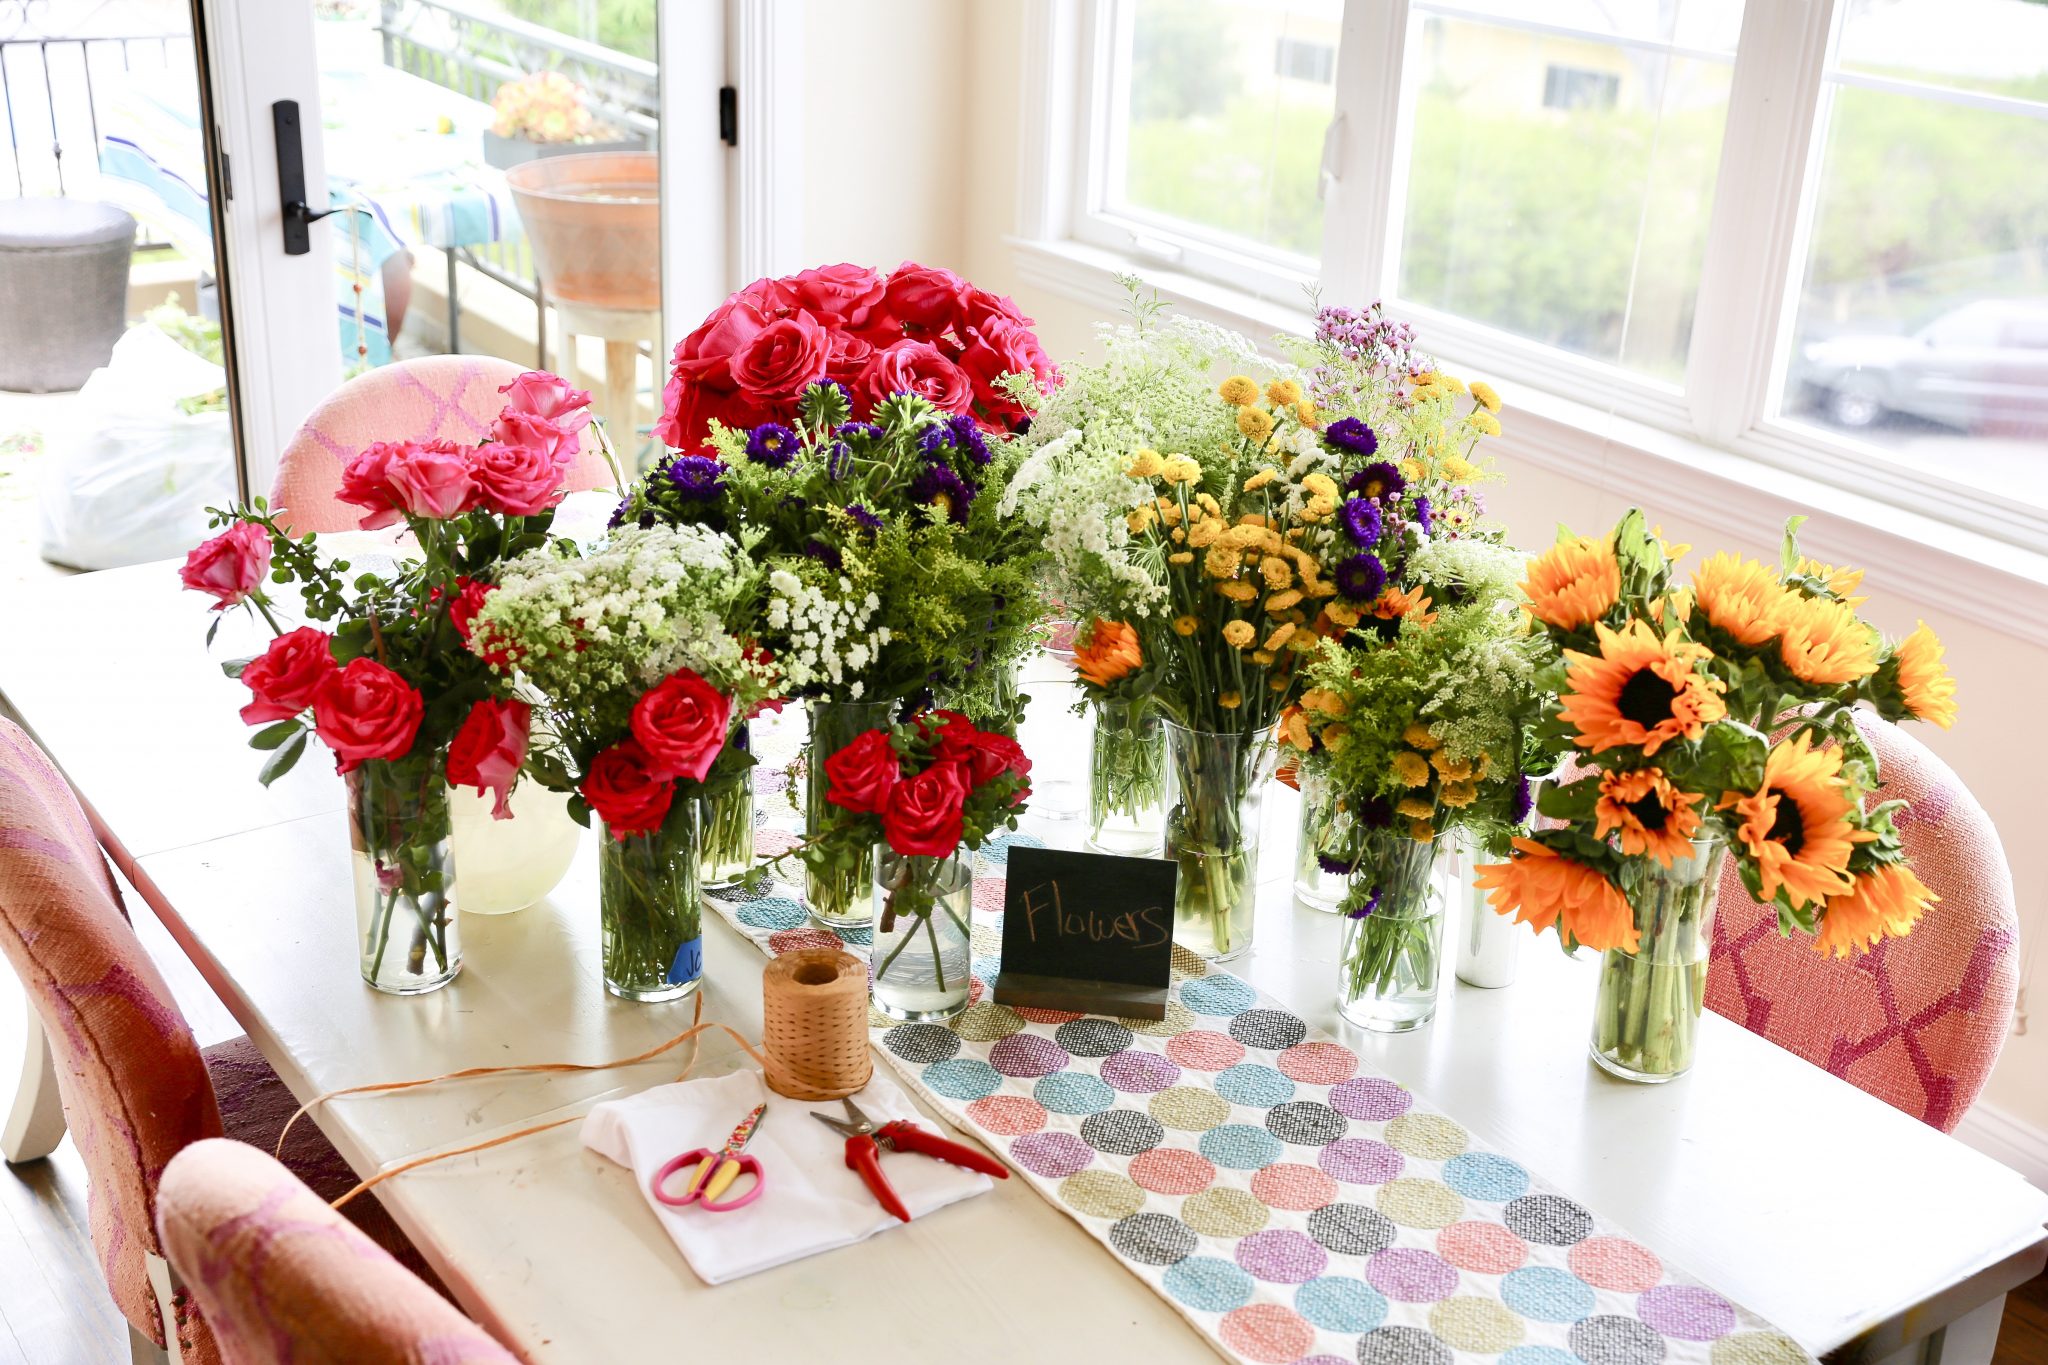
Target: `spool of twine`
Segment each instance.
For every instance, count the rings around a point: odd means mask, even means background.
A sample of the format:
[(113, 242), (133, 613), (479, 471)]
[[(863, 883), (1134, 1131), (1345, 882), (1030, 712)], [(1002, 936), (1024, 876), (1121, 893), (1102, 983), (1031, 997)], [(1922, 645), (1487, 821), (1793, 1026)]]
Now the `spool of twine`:
[(864, 1088), (873, 1072), (868, 1040), (868, 971), (866, 963), (843, 950), (819, 948), (796, 951), (773, 959), (764, 970), (764, 1072), (768, 1086), (782, 1096), (804, 1101), (838, 1099)]

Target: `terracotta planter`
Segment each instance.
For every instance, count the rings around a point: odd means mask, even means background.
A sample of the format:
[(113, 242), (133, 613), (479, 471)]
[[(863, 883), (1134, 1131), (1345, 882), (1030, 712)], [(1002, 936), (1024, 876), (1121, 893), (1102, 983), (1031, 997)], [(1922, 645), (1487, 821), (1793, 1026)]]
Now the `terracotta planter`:
[(505, 174), (529, 239), (543, 287), (553, 301), (617, 310), (652, 311), (660, 307), (659, 203), (656, 156), (650, 152), (610, 152), (547, 157), (509, 168)]

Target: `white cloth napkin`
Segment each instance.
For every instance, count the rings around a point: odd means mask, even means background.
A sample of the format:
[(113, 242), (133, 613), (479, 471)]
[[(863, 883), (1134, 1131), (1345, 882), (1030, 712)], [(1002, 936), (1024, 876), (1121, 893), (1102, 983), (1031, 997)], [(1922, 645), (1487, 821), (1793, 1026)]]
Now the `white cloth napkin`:
[[(727, 1075), (671, 1084), (592, 1108), (580, 1132), (584, 1146), (631, 1170), (638, 1190), (700, 1279), (714, 1285), (861, 1240), (900, 1224), (880, 1207), (858, 1174), (846, 1168), (844, 1138), (809, 1116), (815, 1110), (845, 1119), (840, 1101), (800, 1102), (770, 1093), (758, 1071), (744, 1070)], [(765, 1100), (769, 1108), (744, 1151), (760, 1160), (767, 1184), (760, 1198), (740, 1210), (714, 1214), (695, 1206), (672, 1208), (654, 1201), (649, 1187), (655, 1173), (673, 1157), (696, 1148), (720, 1149), (740, 1119)], [(931, 1158), (882, 1150), (881, 1168), (914, 1218), (990, 1189), (991, 1178)], [(929, 1126), (899, 1087), (877, 1071), (866, 1088), (852, 1098), (876, 1125), (901, 1117)], [(670, 1183), (672, 1193), (687, 1186), (687, 1175), (679, 1172)]]

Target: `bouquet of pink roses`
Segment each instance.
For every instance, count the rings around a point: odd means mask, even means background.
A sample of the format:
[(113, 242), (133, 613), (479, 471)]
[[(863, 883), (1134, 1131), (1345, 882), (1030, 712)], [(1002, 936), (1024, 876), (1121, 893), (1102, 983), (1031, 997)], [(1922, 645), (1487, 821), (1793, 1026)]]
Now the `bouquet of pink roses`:
[[(266, 786), (295, 765), (313, 738), (327, 746), (348, 781), (365, 978), (376, 988), (410, 994), (446, 983), (460, 967), (454, 925), (447, 785), (471, 786), (496, 797), (494, 815), (508, 817), (506, 799), (526, 757), (531, 709), (514, 698), (491, 662), (471, 650), (471, 625), (505, 559), (550, 543), (549, 528), (588, 417), (588, 394), (551, 375), (532, 371), (504, 387), (509, 401), (486, 439), (471, 447), (449, 441), (373, 443), (346, 464), (337, 498), (362, 509), (364, 530), (405, 523), (420, 551), (387, 574), (349, 574), (349, 562), (321, 555), (314, 534), (293, 538), (264, 500), (210, 514), (223, 532), (190, 552), (180, 574), (186, 586), (214, 597), (216, 612), (240, 605), (260, 615), (276, 636), (261, 656), (222, 665), (251, 691), (241, 718), (257, 729), (250, 745), (268, 754), (258, 777)], [(294, 584), (310, 625), (286, 630), (264, 584)], [(410, 937), (410, 947), (393, 954), (393, 933)]]
[(845, 389), (858, 420), (894, 393), (914, 394), (949, 414), (969, 415), (985, 430), (1013, 431), (1027, 414), (1003, 380), (1019, 373), (1044, 388), (1057, 374), (1026, 319), (1010, 299), (981, 290), (948, 270), (907, 262), (886, 276), (865, 267), (841, 264), (809, 269), (787, 278), (758, 280), (730, 298), (676, 346), (656, 436), (672, 449), (706, 450), (713, 421), (737, 430), (793, 421), (803, 392), (814, 383), (830, 380)]

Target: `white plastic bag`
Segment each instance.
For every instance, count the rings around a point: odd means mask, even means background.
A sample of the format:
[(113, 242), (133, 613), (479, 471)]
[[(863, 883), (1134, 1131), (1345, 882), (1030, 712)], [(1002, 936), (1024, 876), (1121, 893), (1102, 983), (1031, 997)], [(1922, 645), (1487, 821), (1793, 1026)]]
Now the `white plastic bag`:
[(232, 436), (227, 412), (183, 413), (178, 402), (222, 388), (224, 370), (181, 347), (152, 323), (131, 326), (115, 346), (107, 366), (95, 371), (78, 394), (67, 429), (46, 433), (48, 444), (39, 490), (42, 554), (49, 561), (83, 569), (101, 569), (180, 556), (209, 535), (204, 508), (228, 505), (236, 496)]

